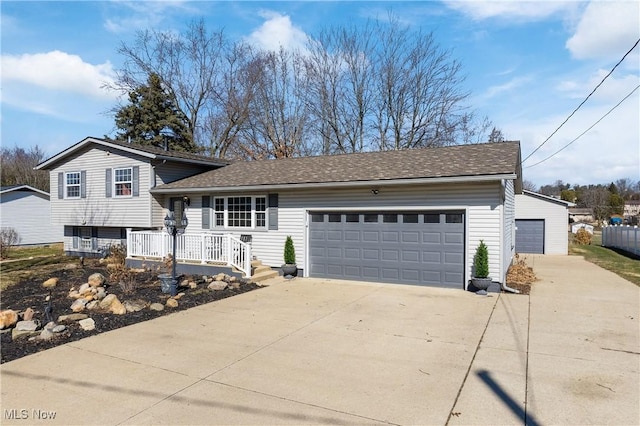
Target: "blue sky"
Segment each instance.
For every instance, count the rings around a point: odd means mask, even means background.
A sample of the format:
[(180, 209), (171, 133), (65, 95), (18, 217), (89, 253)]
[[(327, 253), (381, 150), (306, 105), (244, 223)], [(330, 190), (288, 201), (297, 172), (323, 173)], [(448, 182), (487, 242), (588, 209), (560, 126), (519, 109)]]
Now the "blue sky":
[[(224, 28), (228, 35), (266, 47), (292, 46), (326, 26), (363, 23), (368, 19), (384, 18), (390, 10), (406, 25), (433, 32), (441, 47), (453, 50), (453, 56), (463, 64), (470, 106), (493, 121), (509, 140), (521, 140), (524, 159), (542, 144), (640, 38), (640, 1), (543, 1), (529, 2), (515, 1), (307, 2), (113, 1), (41, 1), (1, 1), (1, 144), (6, 147), (41, 147), (49, 157), (88, 136), (114, 135), (113, 117), (107, 112), (117, 103), (117, 94), (103, 89), (104, 83), (112, 80), (123, 59), (117, 53), (118, 45), (132, 41), (137, 29), (182, 30), (191, 20), (203, 18), (210, 29)], [(640, 181), (640, 88), (594, 128), (558, 154), (536, 166), (528, 167), (555, 153), (591, 126), (640, 84), (640, 50), (637, 46), (581, 109), (524, 164), (524, 178), (540, 185), (562, 180), (573, 184), (606, 183), (624, 177)]]

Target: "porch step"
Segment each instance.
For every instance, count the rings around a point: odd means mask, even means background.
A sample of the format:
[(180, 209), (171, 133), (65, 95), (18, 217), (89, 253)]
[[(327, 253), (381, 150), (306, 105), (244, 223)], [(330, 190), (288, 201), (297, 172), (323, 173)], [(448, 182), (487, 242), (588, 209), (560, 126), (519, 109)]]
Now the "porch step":
[(261, 260), (254, 260), (251, 262), (252, 272), (251, 281), (257, 283), (273, 278), (277, 277), (279, 275), (278, 271), (274, 270), (270, 267), (262, 264)]

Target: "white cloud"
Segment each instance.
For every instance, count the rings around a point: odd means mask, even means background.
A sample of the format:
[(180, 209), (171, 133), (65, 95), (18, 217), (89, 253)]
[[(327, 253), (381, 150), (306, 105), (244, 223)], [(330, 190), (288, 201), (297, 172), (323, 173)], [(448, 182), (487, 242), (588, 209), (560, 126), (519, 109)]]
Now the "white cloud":
[(510, 19), (519, 21), (526, 20), (539, 20), (561, 12), (565, 13), (575, 8), (576, 4), (571, 2), (541, 1), (475, 1), (447, 0), (443, 2), (450, 8), (458, 11), (469, 16), (473, 19), (480, 20), (491, 18), (495, 18)]
[(481, 97), (485, 99), (489, 99), (499, 95), (502, 95), (507, 92), (510, 92), (521, 87), (533, 79), (529, 76), (524, 76), (522, 77), (516, 77), (503, 84), (499, 85), (495, 85), (488, 88), (481, 96)]
[(4, 88), (15, 83), (25, 83), (29, 85), (61, 92), (80, 94), (93, 98), (110, 99), (117, 99), (117, 94), (102, 87), (106, 84), (112, 83), (114, 78), (114, 70), (109, 60), (103, 64), (94, 65), (84, 62), (81, 57), (56, 50), (45, 53), (14, 55), (2, 55), (1, 59), (2, 75), (2, 84)]
[[(587, 7), (577, 25), (574, 35), (566, 43), (566, 47), (576, 59), (588, 59), (595, 58), (616, 59), (626, 52), (640, 36), (640, 3), (636, 1), (592, 1)], [(638, 61), (637, 48), (636, 49), (635, 58), (636, 68)]]
[(303, 49), (307, 38), (307, 36), (303, 30), (293, 25), (289, 16), (270, 11), (264, 11), (259, 14), (266, 19), (264, 23), (250, 34), (247, 39), (250, 43), (271, 51), (276, 51), (283, 47), (287, 49)]
[(168, 18), (180, 13), (195, 14), (199, 13), (198, 7), (181, 0), (165, 0), (163, 1), (115, 1), (108, 3), (111, 9), (112, 17), (105, 20), (104, 27), (108, 31), (117, 34), (128, 33), (140, 30), (160, 27), (162, 22)]
[[(629, 74), (621, 76), (616, 78), (615, 72), (605, 80), (592, 96), (590, 100), (606, 102), (613, 104), (619, 101), (638, 85), (639, 80), (637, 75)], [(576, 99), (584, 99), (603, 79), (611, 70), (600, 69), (585, 81), (567, 80), (563, 81), (558, 85), (557, 90), (566, 94), (571, 98)]]

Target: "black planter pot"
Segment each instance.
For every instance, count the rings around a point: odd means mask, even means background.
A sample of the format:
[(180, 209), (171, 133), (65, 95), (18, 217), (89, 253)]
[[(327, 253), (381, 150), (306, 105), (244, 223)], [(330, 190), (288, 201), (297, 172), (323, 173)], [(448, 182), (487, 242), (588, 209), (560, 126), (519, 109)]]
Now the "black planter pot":
[[(171, 286), (174, 281), (171, 274), (160, 274), (159, 273), (158, 278), (160, 281), (161, 289), (162, 293), (169, 294), (171, 293)], [(177, 286), (177, 278), (175, 281)]]
[(487, 290), (492, 282), (492, 279), (489, 277), (485, 278), (481, 278), (474, 277), (471, 281), (472, 285), (477, 289), (475, 290)]
[(283, 276), (297, 276), (297, 265), (295, 264), (283, 264), (281, 268), (283, 273)]

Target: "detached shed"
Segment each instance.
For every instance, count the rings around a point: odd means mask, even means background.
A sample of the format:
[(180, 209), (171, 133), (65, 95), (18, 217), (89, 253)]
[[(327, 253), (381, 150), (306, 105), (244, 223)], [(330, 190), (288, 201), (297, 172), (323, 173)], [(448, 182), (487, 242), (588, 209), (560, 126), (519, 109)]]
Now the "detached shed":
[(515, 194), (515, 222), (516, 226), (515, 237), (515, 247), (516, 253), (550, 254), (568, 254), (568, 207), (575, 204), (530, 191), (524, 190), (522, 194)]

